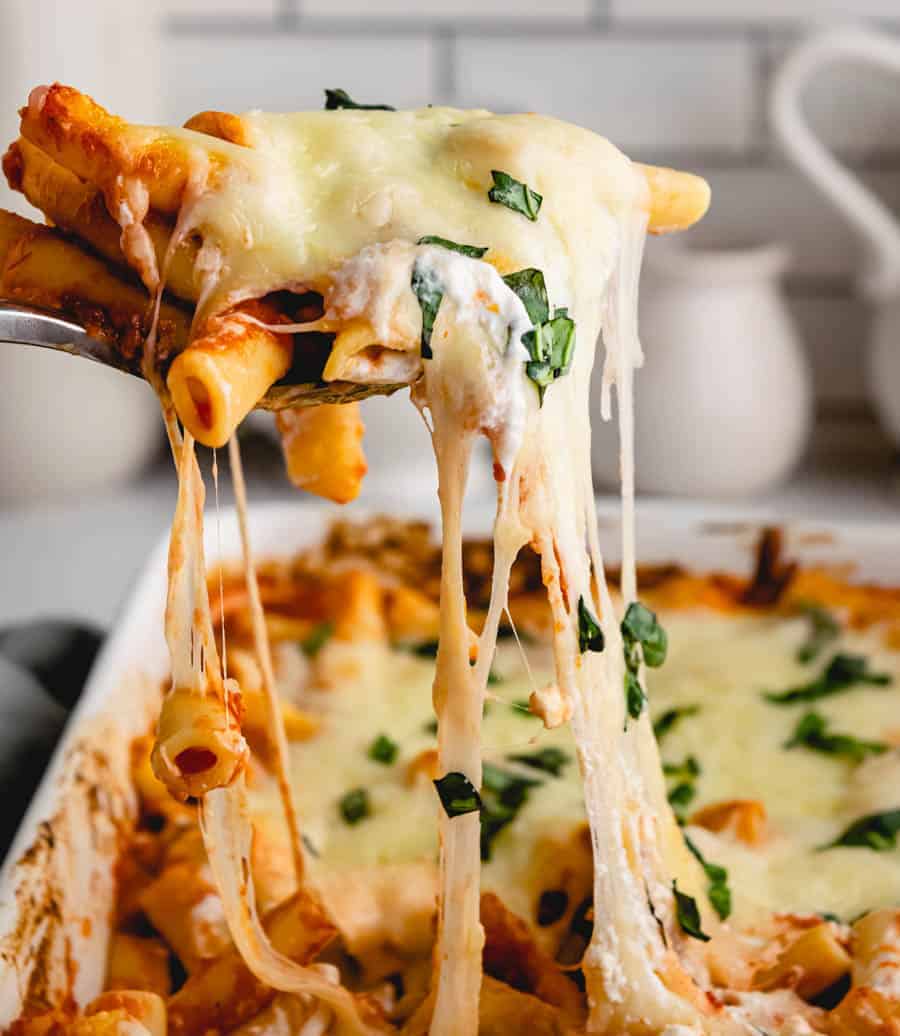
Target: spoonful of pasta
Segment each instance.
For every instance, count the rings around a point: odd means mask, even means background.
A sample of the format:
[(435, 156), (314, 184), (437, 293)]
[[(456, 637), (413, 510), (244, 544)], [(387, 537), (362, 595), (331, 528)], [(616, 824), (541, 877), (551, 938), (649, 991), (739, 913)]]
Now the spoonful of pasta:
[[(242, 419), (255, 407), (271, 410), (350, 402), (413, 384), (421, 377), (442, 293), (417, 258), (430, 247), (461, 253), (459, 268), (482, 259), (520, 298), (530, 322), (543, 329), (529, 375), (541, 391), (567, 368), (574, 345), (574, 326), (564, 307), (551, 314), (542, 270), (518, 269), (512, 254), (490, 242), (512, 228), (511, 242), (537, 232), (541, 179), (526, 183), (499, 169), (489, 171), (494, 185), (437, 184), (428, 190), (473, 190), (485, 202), (485, 242), (459, 243), (431, 233), (408, 237), (407, 224), (423, 218), (421, 208), (395, 193), (386, 172), (380, 193), (349, 202), (345, 186), (331, 203), (352, 206), (361, 240), (376, 227), (387, 262), (379, 262), (383, 282), (367, 281), (374, 267), (350, 240), (323, 248), (357, 258), (317, 268), (315, 225), (304, 242), (259, 235), (278, 183), (269, 179), (283, 157), (266, 155), (267, 140), (250, 116), (205, 111), (189, 120), (185, 129), (138, 126), (112, 115), (78, 90), (57, 84), (35, 90), (21, 114), (20, 135), (2, 159), (7, 181), (43, 213), (49, 226), (0, 210), (0, 341), (57, 349), (151, 380), (157, 390), (165, 388), (184, 427), (204, 446), (223, 446)], [(615, 186), (624, 200), (637, 197), (652, 234), (686, 229), (703, 216), (709, 204), (709, 185), (700, 177), (675, 170), (635, 164)], [(431, 113), (450, 149), (463, 146), (481, 154), (505, 119), (532, 119), (448, 111)], [(372, 120), (416, 119), (416, 113), (329, 112), (299, 114), (293, 133), (312, 133), (319, 117), (353, 119), (362, 133)], [(254, 269), (266, 268), (268, 282), (289, 286), (275, 291), (248, 281), (244, 267), (253, 257)], [(228, 249), (204, 231), (208, 225), (235, 228)], [(362, 292), (370, 298), (365, 318), (352, 310)], [(607, 143), (587, 134), (583, 145), (597, 151)], [(358, 156), (352, 151), (344, 156), (349, 178)], [(586, 181), (587, 200), (601, 187)], [(554, 122), (534, 129), (553, 135)]]

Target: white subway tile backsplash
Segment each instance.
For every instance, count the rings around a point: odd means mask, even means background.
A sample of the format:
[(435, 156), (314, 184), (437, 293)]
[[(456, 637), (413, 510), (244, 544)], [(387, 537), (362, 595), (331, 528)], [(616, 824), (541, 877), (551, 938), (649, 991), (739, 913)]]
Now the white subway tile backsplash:
[(388, 36), (344, 37), (337, 35), (289, 35), (285, 34), (197, 36), (193, 33), (171, 39), (164, 51), (167, 118), (181, 120), (204, 108), (238, 111), (254, 108), (287, 111), (321, 108), (324, 87), (342, 87), (355, 96), (404, 107), (421, 106), (430, 101), (434, 93), (434, 45), (427, 36)]
[(367, 19), (407, 17), (411, 19), (453, 20), (457, 18), (503, 20), (513, 23), (522, 21), (549, 20), (566, 21), (584, 19), (591, 13), (593, 6), (592, 0), (376, 0), (297, 0), (303, 15), (337, 18), (362, 17)]
[[(803, 106), (811, 127), (827, 145), (849, 156), (866, 159), (885, 154), (900, 155), (900, 82), (896, 74), (868, 64), (848, 62), (823, 67), (810, 83), (803, 99)], [(801, 37), (792, 35), (791, 40), (780, 40), (769, 45), (768, 56), (775, 70)], [(900, 50), (900, 36), (895, 35)]]
[(463, 36), (457, 43), (456, 85), (459, 102), (465, 106), (483, 106), (497, 110), (536, 110), (563, 117), (603, 133), (624, 149), (636, 154), (697, 151), (737, 152), (751, 144), (755, 114), (753, 56), (746, 40), (679, 41), (677, 46), (665, 40), (623, 39), (595, 36), (587, 39), (565, 35), (547, 35), (537, 38)]
[(861, 300), (844, 297), (815, 296), (790, 297), (789, 306), (812, 364), (815, 394), (821, 403), (859, 402), (865, 400), (868, 394), (865, 382), (865, 364), (871, 318), (871, 307)]
[[(789, 245), (794, 258), (793, 271), (808, 277), (853, 275), (859, 270), (862, 251), (860, 240), (829, 202), (799, 173), (790, 168), (761, 167), (757, 168), (705, 169), (701, 166), (695, 170), (706, 176), (712, 187), (712, 203), (708, 215), (690, 233), (689, 240), (701, 246), (770, 241), (782, 241)], [(865, 181), (894, 209), (900, 209), (900, 173), (866, 173)]]
[(862, 17), (890, 18), (900, 16), (896, 0), (610, 0), (613, 20), (661, 20), (671, 24), (682, 21), (757, 22), (776, 21), (782, 23), (793, 21), (819, 22)]
[(274, 15), (280, 5), (280, 0), (157, 0), (164, 15), (195, 18), (214, 17), (262, 17)]

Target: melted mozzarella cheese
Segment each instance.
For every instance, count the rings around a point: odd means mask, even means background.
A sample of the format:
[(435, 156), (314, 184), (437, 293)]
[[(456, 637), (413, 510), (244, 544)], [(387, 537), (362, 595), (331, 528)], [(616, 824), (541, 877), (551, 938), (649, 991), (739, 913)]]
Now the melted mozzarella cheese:
[[(215, 149), (225, 153), (228, 165), (212, 188), (191, 202), (190, 222), (222, 257), (215, 281), (203, 301), (201, 317), (242, 299), (290, 286), (324, 287), (339, 265), (373, 244), (436, 235), (493, 249), (505, 271), (533, 266), (543, 270), (554, 305), (574, 305), (579, 297), (596, 301), (619, 247), (614, 234), (615, 214), (633, 202), (636, 175), (630, 163), (606, 139), (569, 124), (537, 115), (505, 115), (436, 107), (407, 112), (348, 111), (289, 114), (249, 113), (241, 117), (252, 148), (215, 141)], [(492, 182), (491, 170), (506, 171), (545, 197), (536, 223), (485, 198)], [(203, 135), (181, 131), (202, 157), (210, 142)]]
[[(848, 920), (866, 911), (894, 905), (900, 883), (900, 853), (852, 849), (816, 851), (864, 813), (898, 807), (897, 782), (878, 770), (900, 766), (896, 752), (857, 766), (805, 748), (783, 748), (805, 706), (779, 708), (763, 701), (760, 691), (784, 688), (809, 679), (811, 669), (795, 662), (796, 649), (806, 632), (801, 620), (676, 611), (659, 613), (671, 639), (666, 665), (648, 675), (653, 715), (675, 706), (700, 704), (700, 713), (682, 720), (663, 740), (662, 755), (670, 763), (694, 754), (701, 767), (693, 809), (733, 798), (759, 799), (767, 809), (769, 834), (759, 846), (749, 847), (734, 837), (691, 826), (689, 834), (707, 858), (728, 868), (735, 925), (751, 924), (772, 913), (830, 912)], [(291, 747), (291, 771), (307, 838), (316, 851), (310, 865), (316, 876), (421, 860), (436, 861), (438, 845), (434, 792), (429, 778), (408, 779), (409, 765), (436, 744), (430, 695), (435, 664), (408, 652), (332, 642), (323, 649), (321, 663), (346, 674), (337, 686), (305, 691), (304, 706), (321, 713), (322, 735)], [(488, 702), (482, 727), (483, 757), (492, 764), (541, 779), (511, 824), (497, 836), (482, 875), (484, 888), (494, 891), (516, 912), (533, 922), (541, 886), (529, 865), (544, 840), (563, 841), (587, 819), (573, 738), (568, 726), (546, 731), (538, 720), (511, 706), (553, 673), (548, 650), (529, 647), (531, 676), (514, 644), (501, 643), (494, 665), (496, 698)], [(833, 729), (875, 741), (896, 735), (900, 693), (900, 654), (885, 649), (877, 634), (846, 633), (834, 649), (867, 655), (874, 669), (894, 675), (893, 686), (854, 689), (816, 704)], [(548, 746), (559, 747), (573, 760), (558, 777), (516, 768), (509, 755), (532, 753)], [(368, 789), (372, 814), (355, 826), (345, 823), (338, 804), (344, 793), (359, 786)], [(378, 733), (388, 734), (399, 746), (397, 761), (388, 767), (371, 759), (367, 752)], [(253, 811), (275, 810), (275, 785), (263, 784), (253, 790)], [(292, 682), (283, 692), (294, 699), (298, 689)]]
[(707, 614), (700, 623), (691, 615), (674, 613), (665, 619), (670, 635), (670, 653), (665, 666), (649, 676), (654, 711), (700, 702), (701, 713), (681, 721), (663, 741), (662, 753), (665, 760), (677, 763), (692, 753), (702, 766), (692, 809), (731, 799), (759, 799), (768, 816), (766, 837), (758, 847), (751, 847), (734, 838), (693, 828), (691, 834), (707, 858), (728, 867), (733, 896), (735, 923), (749, 923), (768, 911), (830, 912), (849, 920), (868, 910), (896, 904), (900, 878), (900, 853), (845, 848), (817, 852), (860, 816), (900, 806), (900, 756), (896, 750), (858, 765), (802, 747), (784, 749), (799, 718), (812, 707), (828, 719), (830, 730), (868, 740), (889, 741), (896, 738), (900, 699), (900, 656), (885, 649), (878, 634), (847, 633), (836, 649), (867, 656), (874, 671), (893, 673), (895, 684), (887, 687), (861, 686), (813, 703), (779, 707), (765, 701), (761, 692), (781, 690), (807, 682), (827, 661), (829, 653), (815, 666), (801, 666), (794, 657), (808, 627), (805, 621)]

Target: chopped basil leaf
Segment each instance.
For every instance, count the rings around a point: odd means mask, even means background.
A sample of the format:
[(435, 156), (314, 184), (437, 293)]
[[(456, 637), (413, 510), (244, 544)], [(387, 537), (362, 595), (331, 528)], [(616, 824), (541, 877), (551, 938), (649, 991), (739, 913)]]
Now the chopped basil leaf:
[(658, 668), (665, 662), (668, 642), (666, 631), (658, 622), (656, 614), (648, 609), (640, 601), (634, 601), (629, 605), (621, 624), (623, 638), (632, 643), (640, 643), (645, 664), (652, 668)]
[(813, 602), (803, 602), (800, 606), (801, 611), (808, 619), (810, 623), (810, 629), (807, 639), (797, 652), (797, 661), (806, 664), (815, 660), (828, 644), (840, 635), (840, 626), (828, 610)]
[(510, 703), (510, 707), (517, 713), (526, 716), (536, 718), (531, 710), (529, 699), (522, 699)]
[(542, 403), (546, 390), (553, 381), (569, 372), (575, 344), (575, 323), (562, 311), (558, 309), (551, 320), (536, 325), (532, 330), (523, 334), (522, 340), (531, 358), (526, 364), (526, 374), (538, 388), (539, 402)]
[(885, 743), (858, 739), (851, 735), (839, 734), (828, 732), (826, 718), (816, 711), (809, 711), (797, 723), (791, 737), (783, 746), (788, 749), (801, 746), (825, 754), (846, 758), (858, 763), (868, 755), (882, 754), (887, 751), (889, 746)]
[(429, 269), (417, 260), (413, 267), (411, 282), (411, 287), (419, 302), (422, 315), (421, 350), (422, 359), (431, 359), (433, 355), (431, 347), (431, 339), (434, 325), (443, 296), (443, 291), (434, 272)]
[(531, 221), (536, 221), (543, 199), (541, 195), (513, 177), (506, 173), (498, 170), (491, 170), (494, 187), (489, 190), (488, 195), (490, 201), (503, 205), (518, 213), (522, 214)]
[(542, 771), (556, 777), (560, 776), (563, 767), (571, 761), (570, 756), (560, 748), (553, 746), (548, 746), (530, 754), (507, 755), (508, 760), (517, 762), (534, 769)]
[(398, 752), (398, 745), (385, 734), (379, 734), (369, 748), (368, 752), (369, 758), (384, 765), (391, 765), (395, 762)]
[(483, 770), (482, 793), (489, 791), (501, 796), (507, 805), (520, 805), (524, 800), (525, 793), (528, 788), (541, 785), (542, 781), (538, 778), (524, 777), (509, 772), (491, 763), (484, 763)]
[(356, 788), (347, 792), (339, 801), (339, 808), (342, 816), (347, 824), (354, 825), (370, 815), (370, 806), (368, 794), (365, 788)]
[(331, 637), (334, 630), (334, 623), (330, 621), (325, 621), (316, 625), (307, 636), (300, 644), (301, 649), (307, 658), (314, 658)]
[(489, 248), (463, 244), (459, 244), (442, 237), (434, 235), (428, 235), (418, 238), (417, 245), (435, 245), (458, 253), (471, 258), (480, 259), (486, 254)]
[(693, 783), (685, 781), (677, 784), (668, 794), (668, 800), (676, 814), (676, 817), (680, 820), (684, 820), (684, 811), (688, 805), (692, 802), (696, 795), (696, 789)]
[(487, 682), (487, 686), (495, 686), (503, 683), (505, 679), (492, 668), (488, 671)]
[(892, 683), (892, 677), (885, 673), (869, 672), (868, 667), (868, 659), (864, 656), (839, 653), (834, 655), (822, 674), (808, 683), (777, 693), (767, 692), (762, 696), (771, 703), (780, 705), (812, 701), (833, 695), (859, 685), (883, 686)]
[(466, 776), (460, 772), (453, 771), (433, 782), (447, 816), (451, 818), (480, 810), (481, 806), (481, 799), (478, 792)]
[(702, 931), (700, 913), (695, 899), (689, 895), (678, 890), (677, 881), (673, 881), (672, 889), (675, 900), (676, 914), (680, 927), (687, 935), (704, 942), (710, 941), (710, 937)]
[(438, 721), (435, 719), (433, 719), (424, 724), (423, 729), (424, 732), (432, 735), (436, 735), (438, 730)]
[(480, 848), (482, 860), (487, 861), (490, 857), (494, 841), (501, 831), (514, 820), (519, 810), (526, 802), (531, 789), (543, 783), (540, 779), (520, 776), (509, 772), (490, 763), (484, 763), (482, 784)]
[(540, 324), (548, 320), (550, 315), (549, 305), (545, 282), (543, 274), (538, 268), (527, 268), (504, 276), (503, 281), (521, 300), (533, 324)]
[(344, 89), (325, 89), (325, 110), (353, 109), (358, 110), (373, 110), (396, 111), (392, 106), (377, 104), (369, 105), (355, 102)]
[(438, 647), (438, 640), (426, 641), (411, 646), (409, 650), (418, 657), (435, 659), (437, 655)]
[(628, 716), (635, 720), (639, 719), (647, 702), (647, 698), (636, 672), (630, 668), (626, 668), (624, 680), (625, 688), (626, 705)]
[(728, 873), (724, 867), (707, 861), (692, 840), (685, 835), (685, 842), (688, 848), (702, 866), (709, 882), (707, 894), (711, 904), (721, 919), (725, 920), (730, 915), (732, 907), (731, 900), (731, 893), (727, 883)]
[(605, 639), (602, 630), (598, 622), (585, 603), (581, 595), (578, 602), (578, 630), (579, 650), (582, 654), (587, 651), (600, 652), (604, 651)]
[(897, 843), (897, 835), (900, 830), (900, 808), (892, 810), (868, 815), (855, 821), (833, 842), (821, 848), (826, 849), (837, 847), (861, 847), (879, 851), (887, 851), (895, 848)]
[(686, 706), (670, 708), (661, 714), (653, 723), (654, 735), (659, 742), (681, 719), (695, 715), (700, 711), (700, 706), (695, 704)]
[(676, 777), (683, 780), (693, 780), (700, 775), (701, 771), (700, 765), (696, 758), (692, 755), (688, 755), (683, 762), (677, 764), (667, 763), (663, 763), (663, 771), (666, 776)]
[(541, 404), (546, 389), (557, 378), (567, 373), (570, 367), (575, 344), (575, 326), (564, 307), (556, 309), (551, 320), (549, 304), (543, 272), (534, 268), (527, 268), (508, 275), (503, 278), (508, 287), (515, 292), (522, 302), (533, 325), (532, 329), (523, 334), (521, 339), (528, 352), (530, 359), (526, 363), (526, 373), (537, 387)]
[(656, 668), (664, 663), (667, 652), (667, 634), (659, 623), (655, 614), (637, 600), (628, 605), (621, 627), (626, 667), (624, 683), (627, 713), (632, 719), (638, 719), (647, 703), (647, 697), (640, 680), (640, 667), (642, 659), (649, 667)]

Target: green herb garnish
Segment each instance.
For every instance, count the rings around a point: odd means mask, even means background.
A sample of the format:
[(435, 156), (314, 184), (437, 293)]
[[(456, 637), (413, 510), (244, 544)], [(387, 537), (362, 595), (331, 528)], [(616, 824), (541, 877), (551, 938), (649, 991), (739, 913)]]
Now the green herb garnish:
[(436, 245), (474, 259), (481, 259), (488, 252), (488, 247), (482, 247), (456, 243), (448, 239), (434, 235), (426, 235), (417, 240), (417, 245)]
[(444, 810), (451, 819), (471, 812), (475, 812), (481, 809), (481, 799), (478, 792), (466, 776), (460, 772), (453, 771), (433, 782), (437, 791)]
[(701, 771), (700, 765), (696, 758), (692, 755), (688, 755), (681, 763), (663, 763), (663, 771), (666, 776), (674, 777), (684, 780), (694, 780), (700, 775)]
[(840, 626), (828, 610), (813, 602), (802, 602), (799, 607), (810, 623), (809, 635), (803, 645), (798, 649), (796, 657), (800, 663), (807, 664), (815, 660), (828, 644), (840, 635)]
[(689, 895), (678, 890), (677, 881), (673, 881), (672, 888), (675, 901), (677, 919), (681, 928), (687, 935), (704, 942), (709, 941), (710, 937), (702, 931), (700, 913), (695, 899)]
[(356, 788), (347, 792), (339, 801), (339, 809), (343, 818), (347, 824), (353, 826), (371, 814), (368, 793), (365, 788)]
[(488, 195), (490, 201), (503, 205), (518, 213), (522, 214), (531, 221), (536, 221), (543, 199), (541, 195), (513, 177), (506, 173), (498, 170), (492, 170), (493, 187), (489, 190)]
[(897, 835), (900, 830), (900, 808), (868, 815), (854, 821), (836, 840), (821, 848), (826, 849), (837, 847), (860, 847), (880, 851), (887, 851), (895, 848), (897, 843)]
[(563, 767), (571, 761), (570, 756), (560, 748), (553, 746), (548, 746), (530, 754), (507, 755), (508, 759), (537, 770), (550, 774), (555, 777), (560, 776)]
[(839, 653), (834, 655), (821, 675), (808, 683), (777, 693), (767, 692), (762, 696), (771, 703), (780, 705), (813, 701), (839, 693), (859, 685), (883, 686), (892, 683), (892, 677), (885, 673), (870, 672), (868, 668), (868, 660), (865, 656)]
[(521, 340), (530, 357), (526, 364), (526, 373), (538, 388), (540, 403), (551, 382), (569, 371), (575, 343), (575, 325), (564, 308), (557, 308), (551, 320), (549, 304), (543, 272), (534, 268), (527, 268), (505, 276), (503, 280), (521, 300), (533, 325), (532, 329), (523, 334)]
[(487, 861), (490, 857), (494, 841), (499, 834), (515, 817), (527, 800), (531, 789), (543, 783), (540, 779), (520, 776), (489, 763), (485, 763), (483, 769), (480, 845), (482, 860)]
[(530, 359), (526, 364), (526, 374), (537, 387), (540, 403), (542, 404), (545, 392), (554, 380), (568, 373), (575, 345), (575, 324), (564, 309), (557, 309), (552, 319), (536, 326), (522, 336), (522, 341), (528, 351)]
[(385, 734), (379, 734), (372, 743), (369, 748), (368, 753), (369, 758), (384, 765), (391, 765), (395, 762), (398, 752), (398, 745)]
[(342, 109), (395, 111), (395, 107), (379, 104), (362, 104), (355, 102), (345, 90), (338, 88), (336, 89), (325, 89), (325, 110), (337, 110)]
[(529, 787), (539, 786), (542, 782), (539, 778), (525, 777), (511, 773), (493, 764), (485, 762), (483, 766), (482, 793), (489, 791), (502, 797), (505, 796), (508, 805), (520, 805), (524, 800), (524, 793)]
[(640, 667), (642, 661), (652, 668), (657, 668), (664, 663), (667, 652), (667, 634), (659, 623), (655, 614), (638, 601), (633, 601), (628, 607), (621, 624), (626, 669), (624, 683), (627, 714), (633, 719), (638, 719), (647, 703), (647, 697), (640, 680)]
[(549, 305), (545, 282), (543, 274), (538, 268), (527, 268), (504, 276), (503, 281), (521, 300), (533, 324), (540, 324), (548, 320), (550, 315)]
[(683, 824), (686, 820), (685, 810), (696, 796), (696, 789), (695, 782), (701, 771), (700, 764), (693, 755), (688, 755), (682, 763), (666, 763), (662, 765), (665, 776), (677, 779), (678, 783), (668, 792), (668, 800), (673, 809), (677, 820)]
[(603, 632), (597, 620), (584, 602), (584, 598), (580, 595), (578, 603), (578, 630), (579, 650), (582, 654), (587, 651), (602, 652), (605, 646), (605, 640)]
[(696, 796), (696, 788), (693, 783), (686, 781), (679, 783), (668, 792), (668, 801), (680, 822), (685, 822), (684, 811), (690, 804)]
[(674, 728), (680, 720), (697, 714), (701, 710), (699, 705), (694, 704), (685, 706), (670, 708), (662, 713), (653, 723), (653, 729), (655, 737), (659, 741)]
[(509, 703), (511, 708), (516, 712), (533, 718), (537, 718), (531, 710), (529, 699), (521, 699)]
[(725, 920), (730, 915), (732, 907), (730, 890), (727, 883), (728, 873), (724, 867), (707, 861), (692, 840), (685, 835), (685, 844), (701, 865), (709, 882), (707, 894), (711, 904), (716, 911), (721, 920)]
[(304, 640), (300, 642), (300, 646), (303, 653), (306, 657), (311, 659), (315, 657), (331, 637), (334, 630), (334, 623), (330, 621), (325, 621), (316, 625), (310, 632)]
[(626, 707), (628, 716), (635, 720), (639, 719), (648, 701), (636, 671), (626, 668), (624, 680)]
[(438, 721), (435, 719), (433, 719), (424, 724), (422, 728), (424, 732), (432, 735), (436, 735), (438, 730)]
[(664, 629), (659, 623), (655, 614), (638, 601), (634, 601), (628, 606), (621, 627), (623, 637), (630, 646), (640, 643), (644, 661), (650, 668), (658, 668), (665, 662), (668, 644), (667, 635)]
[(431, 347), (431, 340), (435, 321), (443, 296), (443, 289), (433, 271), (417, 260), (412, 268), (411, 287), (419, 302), (422, 315), (421, 350), (422, 359), (430, 359), (434, 356)]
[(802, 746), (821, 753), (846, 758), (857, 763), (861, 761), (868, 755), (882, 754), (887, 751), (889, 746), (885, 743), (858, 739), (851, 735), (832, 733), (827, 730), (828, 720), (817, 711), (809, 711), (797, 723), (791, 737), (783, 746), (788, 749)]
[(499, 674), (492, 668), (488, 671), (487, 682), (486, 680), (488, 686), (495, 686), (504, 683), (504, 677)]

